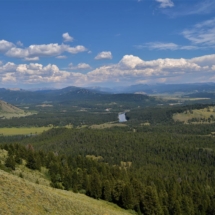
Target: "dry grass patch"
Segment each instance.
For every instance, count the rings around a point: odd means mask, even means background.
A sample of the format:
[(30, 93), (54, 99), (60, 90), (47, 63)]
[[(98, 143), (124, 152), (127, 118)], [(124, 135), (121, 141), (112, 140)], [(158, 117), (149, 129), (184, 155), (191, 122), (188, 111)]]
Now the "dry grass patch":
[(11, 128), (0, 128), (0, 135), (10, 136), (11, 135), (33, 135), (37, 134), (42, 133), (42, 132), (50, 129), (50, 127), (21, 127), (19, 128), (13, 127)]
[(116, 127), (125, 127), (128, 125), (121, 123), (109, 122), (111, 123), (108, 123), (101, 124), (95, 125), (97, 124), (90, 126), (90, 128), (95, 129), (102, 129)]
[(26, 180), (30, 182), (42, 184), (41, 185), (49, 186), (50, 184), (49, 176), (48, 171), (48, 169), (44, 167), (41, 167), (41, 171), (36, 170), (32, 170), (26, 167), (25, 165), (25, 161), (24, 160), (24, 164), (20, 165), (16, 165), (16, 170), (11, 173), (17, 176), (21, 176), (19, 175), (22, 174), (22, 177)]
[(212, 116), (215, 118), (215, 108), (213, 107), (207, 107), (209, 108), (199, 109), (192, 110), (190, 111), (188, 110), (182, 113), (177, 113), (173, 115), (173, 117), (174, 121), (178, 121), (186, 123), (188, 123), (188, 121), (194, 119), (196, 119), (200, 122), (192, 122), (193, 124), (202, 123), (210, 123), (207, 121), (203, 121), (206, 120)]
[(149, 122), (145, 122), (140, 124), (142, 126), (150, 126), (150, 123)]

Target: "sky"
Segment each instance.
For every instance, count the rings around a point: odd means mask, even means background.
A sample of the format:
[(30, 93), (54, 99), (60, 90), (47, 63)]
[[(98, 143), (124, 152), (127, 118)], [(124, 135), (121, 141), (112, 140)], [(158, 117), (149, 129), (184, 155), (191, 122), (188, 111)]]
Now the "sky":
[(0, 0), (0, 88), (21, 88), (25, 89), (38, 88), (62, 88), (68, 86), (90, 87), (94, 86), (107, 87), (125, 86), (138, 84), (177, 83), (192, 83), (215, 82), (215, 0), (210, 0)]

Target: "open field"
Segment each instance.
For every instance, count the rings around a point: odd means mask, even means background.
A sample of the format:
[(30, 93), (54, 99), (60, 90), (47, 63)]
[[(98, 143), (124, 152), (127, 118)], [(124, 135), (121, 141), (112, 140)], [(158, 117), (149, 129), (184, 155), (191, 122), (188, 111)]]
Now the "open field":
[(17, 128), (13, 127), (11, 128), (0, 128), (0, 135), (7, 135), (5, 136), (12, 135), (32, 135), (42, 133), (42, 132), (50, 129), (50, 127), (23, 127)]
[(38, 184), (32, 183), (26, 180), (0, 170), (0, 214), (5, 214), (9, 215), (16, 214), (24, 214), (41, 215), (43, 214), (76, 215), (124, 215), (131, 214), (131, 212), (124, 210), (113, 204), (100, 200), (96, 200), (88, 197), (83, 194), (76, 194), (70, 191), (58, 190), (53, 188)]
[(90, 126), (90, 128), (95, 129), (103, 129), (115, 127), (125, 127), (128, 125), (121, 123), (109, 122), (111, 123), (106, 123), (95, 125)]
[(210, 123), (207, 121), (203, 121), (206, 120), (211, 117), (214, 118), (215, 118), (215, 111), (214, 107), (209, 107), (207, 108), (201, 109), (189, 111), (189, 110), (182, 113), (177, 113), (173, 115), (173, 117), (174, 121), (178, 121), (186, 123), (188, 123), (188, 120), (195, 119), (199, 120), (196, 122), (192, 122), (193, 124), (200, 123)]
[(183, 97), (184, 94), (182, 93), (175, 93), (173, 94), (154, 94), (150, 95), (158, 99), (162, 99), (167, 101), (170, 100), (176, 100), (182, 102), (187, 101), (191, 101), (206, 100), (210, 100), (210, 98), (197, 98)]

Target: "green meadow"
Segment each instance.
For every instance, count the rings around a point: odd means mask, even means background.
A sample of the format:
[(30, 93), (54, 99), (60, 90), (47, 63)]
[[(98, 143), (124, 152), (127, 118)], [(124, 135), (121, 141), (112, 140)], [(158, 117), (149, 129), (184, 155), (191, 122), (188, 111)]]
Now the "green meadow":
[(11, 128), (0, 128), (0, 135), (6, 135), (4, 136), (13, 135), (32, 135), (42, 133), (42, 132), (50, 129), (50, 127), (21, 127), (19, 128), (13, 127)]

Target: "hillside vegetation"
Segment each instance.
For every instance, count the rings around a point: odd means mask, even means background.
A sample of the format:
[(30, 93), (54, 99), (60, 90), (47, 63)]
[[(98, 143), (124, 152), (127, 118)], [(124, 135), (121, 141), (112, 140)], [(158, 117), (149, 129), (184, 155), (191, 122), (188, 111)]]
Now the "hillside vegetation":
[[(5, 161), (5, 168), (2, 164), (2, 169), (7, 168), (13, 168), (16, 172), (19, 168), (20, 158), (26, 160), (26, 166), (34, 171), (38, 171), (43, 172), (42, 168), (48, 169), (48, 177), (52, 187), (65, 190), (72, 190), (75, 192), (83, 193), (95, 199), (102, 199), (114, 203), (123, 208), (135, 210), (137, 213), (146, 215), (159, 214), (181, 214), (186, 215), (215, 214), (214, 190), (215, 180), (215, 170), (214, 172), (215, 158), (214, 137), (203, 135), (193, 135), (163, 132), (143, 132), (138, 130), (134, 131), (130, 131), (127, 127), (104, 130), (90, 129), (72, 129), (58, 128), (49, 130), (38, 136), (25, 138), (17, 137), (0, 137), (1, 142), (19, 142), (23, 144), (1, 144), (2, 150), (8, 151), (8, 157)], [(191, 125), (186, 129), (194, 129), (195, 125)], [(149, 128), (152, 126), (145, 126)]]
[[(88, 215), (125, 215), (130, 214), (133, 212), (126, 211), (111, 203), (101, 200), (97, 200), (90, 198), (83, 194), (74, 193), (70, 191), (61, 190), (50, 187), (50, 178), (48, 169), (44, 167), (40, 167), (40, 170), (33, 169), (28, 168), (26, 160), (16, 158), (16, 163), (13, 168), (12, 162), (8, 162), (8, 158), (11, 157), (11, 151), (3, 150), (0, 149), (0, 210), (0, 214), (31, 214), (35, 215), (48, 214), (61, 214), (75, 215), (79, 214)], [(2, 168), (8, 172), (1, 170)]]
[(75, 215), (81, 214), (82, 215), (121, 215), (132, 214), (127, 211), (121, 209), (115, 205), (106, 202), (101, 200), (95, 200), (86, 196), (82, 194), (76, 194), (72, 192), (68, 191), (59, 190), (38, 184), (32, 183), (26, 180), (0, 170), (0, 214), (5, 214), (9, 215), (14, 214), (25, 214), (40, 215), (44, 214)]

